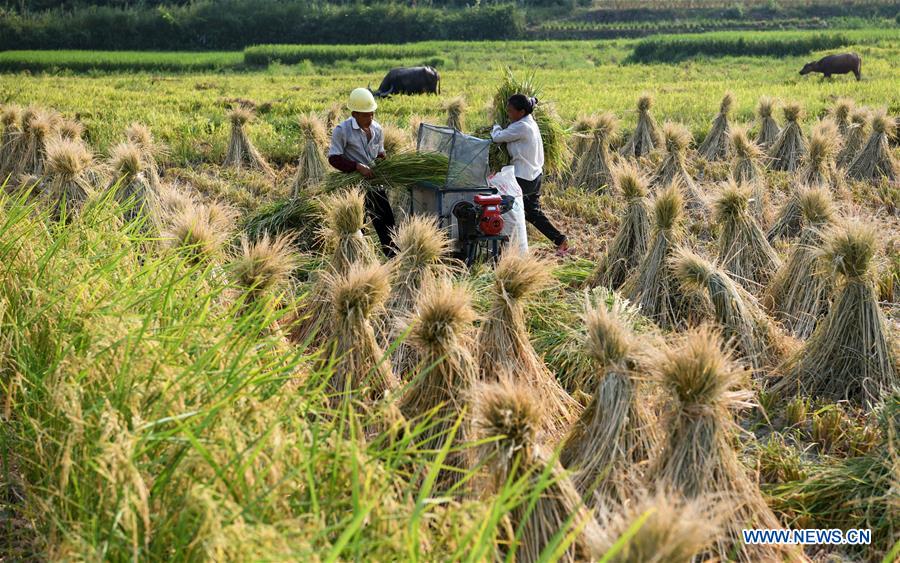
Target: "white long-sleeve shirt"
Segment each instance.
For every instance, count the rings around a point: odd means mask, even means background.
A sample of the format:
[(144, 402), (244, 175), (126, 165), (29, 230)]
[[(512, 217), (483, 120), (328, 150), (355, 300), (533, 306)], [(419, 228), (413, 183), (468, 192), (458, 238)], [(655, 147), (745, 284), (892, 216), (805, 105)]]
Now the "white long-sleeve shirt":
[(514, 167), (516, 177), (530, 181), (535, 179), (541, 174), (544, 163), (543, 145), (539, 127), (530, 114), (517, 121), (512, 123), (505, 130), (496, 124), (492, 130), (491, 137), (494, 142), (501, 143), (506, 143), (506, 147), (511, 159), (511, 163)]

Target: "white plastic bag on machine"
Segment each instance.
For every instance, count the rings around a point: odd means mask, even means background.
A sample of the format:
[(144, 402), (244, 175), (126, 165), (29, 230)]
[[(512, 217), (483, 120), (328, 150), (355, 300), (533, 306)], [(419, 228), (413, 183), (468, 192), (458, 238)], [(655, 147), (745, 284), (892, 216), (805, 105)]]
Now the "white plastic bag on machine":
[(501, 171), (488, 177), (488, 185), (498, 190), (501, 195), (515, 196), (515, 201), (511, 210), (503, 215), (504, 223), (502, 234), (510, 237), (510, 244), (515, 246), (524, 252), (528, 252), (528, 242), (522, 190), (516, 179), (513, 166), (503, 166)]

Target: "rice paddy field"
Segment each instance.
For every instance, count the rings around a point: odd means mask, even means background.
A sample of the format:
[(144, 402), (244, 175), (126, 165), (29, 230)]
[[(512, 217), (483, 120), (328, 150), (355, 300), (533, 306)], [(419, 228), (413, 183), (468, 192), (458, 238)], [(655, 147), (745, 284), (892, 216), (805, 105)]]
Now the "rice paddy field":
[[(436, 43), (389, 46), (261, 46), (233, 53), (0, 52), (0, 200), (0, 560), (605, 561), (896, 561), (900, 556), (900, 325), (900, 150), (896, 130), (900, 104), (900, 29), (891, 25), (823, 38), (810, 31), (659, 36), (644, 40)], [(510, 91), (535, 94), (548, 157), (543, 205), (576, 251), (560, 258), (538, 232), (529, 230), (530, 254), (507, 251), (498, 263), (465, 268), (448, 257), (451, 241), (427, 218), (405, 218), (402, 189), (390, 190), (399, 221), (394, 258), (383, 256), (362, 208), (366, 182), (350, 186), (322, 161), (331, 125), (348, 115), (342, 106), (351, 88), (377, 84), (391, 65), (430, 63), (441, 72), (441, 94), (381, 99), (376, 118), (385, 128), (387, 158), (379, 177), (402, 185), (411, 177), (441, 179), (441, 160), (412, 154), (416, 124), (455, 121), (464, 132), (484, 136)], [(871, 530), (866, 545), (754, 545), (741, 537), (744, 528)], [(833, 44), (862, 56), (862, 78), (799, 76), (801, 66), (832, 51)], [(700, 50), (682, 58), (656, 55), (685, 42)], [(742, 35), (754, 56), (730, 54)]]

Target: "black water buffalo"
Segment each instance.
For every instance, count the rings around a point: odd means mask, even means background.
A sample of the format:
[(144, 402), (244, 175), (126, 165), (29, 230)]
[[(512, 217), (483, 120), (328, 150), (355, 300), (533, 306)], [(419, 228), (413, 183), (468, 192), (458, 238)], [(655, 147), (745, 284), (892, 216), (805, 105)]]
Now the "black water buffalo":
[(374, 96), (379, 97), (388, 96), (394, 94), (418, 94), (425, 93), (440, 94), (440, 75), (432, 66), (420, 66), (418, 67), (403, 67), (391, 69), (383, 79), (377, 91), (373, 92)]
[(858, 81), (861, 79), (861, 58), (856, 53), (842, 53), (844, 54), (829, 55), (817, 61), (807, 63), (800, 72), (800, 75), (805, 75), (812, 72), (818, 72), (823, 74), (825, 78), (829, 78), (835, 74), (846, 74), (852, 72)]

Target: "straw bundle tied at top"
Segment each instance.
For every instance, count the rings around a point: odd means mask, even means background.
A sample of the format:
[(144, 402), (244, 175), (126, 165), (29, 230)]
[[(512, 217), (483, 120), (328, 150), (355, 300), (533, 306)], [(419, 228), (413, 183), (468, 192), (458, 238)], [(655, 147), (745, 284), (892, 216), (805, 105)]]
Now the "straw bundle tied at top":
[(49, 179), (44, 195), (52, 209), (52, 215), (59, 220), (64, 220), (78, 211), (93, 193), (93, 189), (86, 180), (84, 173), (86, 169), (92, 162), (93, 156), (82, 142), (62, 139), (55, 139), (48, 142), (46, 150), (46, 166)]
[(776, 140), (780, 132), (780, 128), (775, 120), (772, 116), (776, 102), (773, 98), (764, 97), (759, 100), (757, 107), (758, 123), (758, 128), (756, 138), (756, 143), (764, 150), (768, 149)]
[(850, 124), (844, 137), (844, 142), (837, 158), (837, 163), (839, 167), (846, 169), (865, 145), (869, 135), (870, 129), (870, 114), (863, 108), (859, 108), (852, 111), (850, 117)]
[(653, 97), (649, 94), (644, 94), (640, 95), (637, 106), (638, 118), (636, 126), (630, 137), (622, 148), (620, 154), (626, 157), (642, 157), (647, 155), (653, 151), (661, 142), (659, 128), (655, 120), (650, 112), (653, 104)]
[(231, 125), (230, 139), (228, 145), (224, 165), (240, 169), (250, 169), (257, 170), (272, 177), (276, 174), (248, 137), (244, 128), (246, 124), (252, 120), (254, 115), (251, 110), (243, 107), (239, 107), (232, 110), (228, 115)]
[(770, 165), (772, 169), (792, 172), (798, 169), (807, 152), (807, 144), (800, 124), (803, 114), (803, 109), (801, 105), (795, 102), (784, 104), (783, 111), (786, 123), (778, 137), (769, 149)]
[(885, 178), (889, 181), (894, 181), (900, 178), (900, 165), (895, 158), (889, 144), (888, 139), (893, 133), (896, 126), (895, 122), (883, 109), (872, 115), (871, 126), (872, 132), (864, 146), (850, 164), (847, 170), (847, 175), (854, 179), (875, 181)]
[(733, 104), (733, 97), (730, 93), (726, 93), (721, 102), (719, 114), (713, 122), (709, 132), (698, 149), (699, 154), (710, 162), (727, 158), (729, 151), (729, 136), (730, 128), (729, 117)]
[(604, 186), (608, 186), (612, 180), (611, 167), (613, 163), (613, 157), (610, 151), (610, 143), (617, 133), (618, 129), (618, 121), (614, 114), (607, 112), (593, 119), (592, 128), (589, 133), (591, 137), (587, 142), (587, 148), (578, 163), (571, 180), (571, 184), (593, 190), (597, 190)]
[(293, 184), (293, 194), (296, 198), (301, 192), (310, 190), (318, 186), (324, 179), (326, 172), (323, 150), (326, 144), (325, 126), (313, 113), (299, 117), (298, 122), (301, 132), (303, 143)]

